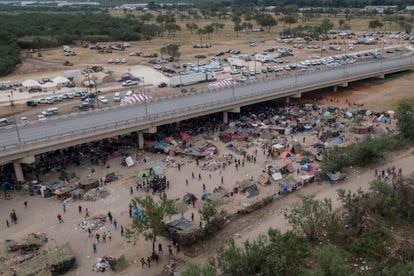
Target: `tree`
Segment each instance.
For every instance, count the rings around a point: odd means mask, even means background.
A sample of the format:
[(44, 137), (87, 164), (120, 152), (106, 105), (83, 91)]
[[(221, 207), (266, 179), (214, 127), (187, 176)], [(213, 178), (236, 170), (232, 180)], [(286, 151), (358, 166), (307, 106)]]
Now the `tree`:
[(190, 32), (192, 35), (194, 31), (198, 29), (198, 25), (196, 23), (192, 22), (193, 23), (188, 23), (187, 22), (186, 27)]
[(257, 15), (256, 20), (257, 24), (264, 28), (266, 28), (269, 33), (272, 27), (277, 25), (277, 21), (276, 20), (272, 15), (268, 14)]
[(345, 20), (343, 19), (339, 19), (338, 24), (340, 29), (341, 27), (341, 30), (344, 24), (345, 24)]
[(152, 242), (152, 250), (155, 255), (155, 244), (157, 240), (157, 237), (164, 233), (166, 227), (164, 221), (165, 217), (176, 213), (174, 206), (174, 202), (171, 200), (164, 199), (159, 202), (155, 202), (152, 196), (138, 197), (131, 200), (132, 205), (135, 207), (140, 207), (144, 212), (143, 216), (139, 218), (134, 218), (131, 225), (127, 230), (127, 236), (136, 236), (140, 234), (144, 236), (145, 240), (148, 240)]
[(373, 212), (378, 214), (382, 217), (395, 221), (399, 218), (398, 209), (400, 205), (400, 199), (398, 198), (398, 194), (397, 190), (392, 188), (389, 184), (383, 181), (375, 180), (370, 183), (370, 190), (374, 192), (372, 198), (372, 204), (371, 208)]
[(211, 201), (209, 201), (205, 203), (198, 211), (201, 217), (201, 219), (207, 223), (209, 223), (213, 217), (217, 214), (217, 210), (214, 205)]
[(198, 29), (197, 32), (198, 35), (200, 35), (200, 44), (201, 42), (202, 44), (203, 36), (205, 33), (205, 29)]
[(169, 35), (173, 34), (171, 35), (175, 36), (176, 32), (181, 30), (181, 27), (178, 25), (177, 24), (168, 22), (168, 23), (165, 24), (165, 29), (168, 33)]
[(317, 248), (315, 255), (316, 262), (315, 267), (306, 273), (304, 274), (311, 275), (324, 275), (328, 276), (330, 275), (341, 276), (345, 276), (352, 275), (352, 270), (349, 264), (344, 260), (346, 257), (346, 253), (342, 250), (332, 245), (326, 245), (321, 247)]
[(334, 23), (328, 19), (326, 18), (324, 18), (321, 23), (319, 27), (320, 27), (321, 32), (326, 36), (330, 30), (334, 27)]
[(401, 136), (406, 139), (413, 140), (414, 140), (414, 107), (405, 101), (399, 104), (397, 110), (396, 115), (397, 123), (397, 127)]
[(160, 49), (161, 54), (165, 54), (170, 56), (174, 58), (172, 59), (176, 59), (180, 57), (181, 55), (180, 51), (180, 46), (179, 44), (171, 43)]
[(332, 208), (330, 199), (325, 199), (322, 201), (314, 199), (314, 197), (310, 196), (305, 196), (301, 203), (293, 208), (290, 213), (286, 215), (289, 223), (295, 231), (299, 231), (303, 232), (310, 241), (314, 241), (318, 239), (321, 235), (323, 231), (326, 224), (329, 223), (331, 216), (331, 210)]
[(235, 24), (233, 29), (236, 33), (236, 36), (238, 36), (239, 32), (243, 30), (242, 26), (238, 23), (236, 24)]
[(286, 24), (287, 24), (290, 29), (291, 25), (297, 23), (297, 15), (285, 15), (287, 16), (283, 16), (280, 20)]
[(218, 31), (224, 29), (225, 25), (222, 23), (213, 23), (211, 24), (215, 30), (215, 31), (217, 35)]
[(146, 12), (148, 13), (145, 13), (140, 16), (139, 17), (139, 18), (144, 25), (146, 21), (149, 21), (154, 18), (154, 15), (150, 13)]
[(210, 25), (207, 25), (203, 28), (205, 33), (206, 34), (208, 35), (208, 39), (212, 38), (211, 37), (212, 32), (213, 33), (215, 29), (213, 24), (208, 24)]
[(215, 276), (216, 274), (214, 268), (208, 263), (207, 263), (202, 266), (200, 266), (196, 264), (189, 264), (181, 274), (183, 276)]
[(308, 256), (310, 248), (309, 244), (303, 236), (300, 236), (291, 231), (282, 234), (279, 230), (270, 228), (268, 232), (269, 239), (267, 265), (263, 268), (264, 275), (299, 275), (303, 268), (303, 264)]
[(355, 230), (357, 234), (360, 234), (363, 228), (365, 220), (366, 220), (368, 215), (370, 204), (369, 199), (370, 197), (368, 192), (364, 192), (360, 189), (355, 193), (341, 189), (338, 189), (338, 198), (342, 203), (345, 211), (347, 215), (347, 222), (352, 230)]
[(373, 31), (374, 33), (377, 28), (381, 28), (383, 27), (383, 23), (377, 19), (369, 21), (369, 23), (368, 27), (374, 30)]

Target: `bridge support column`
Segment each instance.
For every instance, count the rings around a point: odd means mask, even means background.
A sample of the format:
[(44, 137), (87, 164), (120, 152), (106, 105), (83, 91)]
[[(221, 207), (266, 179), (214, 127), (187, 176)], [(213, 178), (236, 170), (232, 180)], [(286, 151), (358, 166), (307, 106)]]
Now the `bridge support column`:
[(285, 103), (289, 104), (290, 102), (290, 97), (286, 97)]
[(21, 165), (22, 164), (18, 161), (13, 161), (13, 165), (17, 181), (20, 182), (24, 182), (25, 180), (23, 172)]
[(228, 124), (228, 113), (229, 112), (225, 111), (223, 113), (223, 122), (224, 124)]
[(334, 86), (333, 88), (333, 92), (337, 92), (338, 90), (338, 86)]
[(138, 148), (140, 149), (144, 149), (144, 137), (143, 132), (138, 132)]
[(384, 79), (385, 78), (385, 74), (381, 74), (383, 75), (379, 75), (374, 78), (380, 79)]

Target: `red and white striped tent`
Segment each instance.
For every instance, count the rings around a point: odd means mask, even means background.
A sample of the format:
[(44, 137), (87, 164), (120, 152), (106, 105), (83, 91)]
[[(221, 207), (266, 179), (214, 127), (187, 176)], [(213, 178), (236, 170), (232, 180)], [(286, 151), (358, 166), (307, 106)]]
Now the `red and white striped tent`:
[(144, 102), (144, 101), (152, 99), (152, 97), (147, 95), (141, 94), (134, 94), (130, 96), (126, 96), (126, 97), (122, 99), (121, 104), (135, 104), (140, 102)]
[(213, 82), (208, 85), (209, 89), (218, 89), (225, 88), (233, 86), (234, 80), (235, 79), (230, 78), (228, 79), (224, 79)]

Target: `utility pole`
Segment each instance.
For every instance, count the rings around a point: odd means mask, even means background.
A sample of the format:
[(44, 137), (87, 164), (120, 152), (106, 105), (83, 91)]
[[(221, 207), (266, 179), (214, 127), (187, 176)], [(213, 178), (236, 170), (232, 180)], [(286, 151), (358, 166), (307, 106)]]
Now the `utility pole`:
[(15, 114), (14, 109), (14, 104), (12, 100), (13, 91), (11, 91), (11, 95), (8, 95), (9, 100), (11, 108), (12, 114), (13, 119), (17, 136), (18, 140), (18, 144), (20, 148), (21, 145), (21, 138), (19, 130), (17, 123)]
[(179, 67), (180, 82), (180, 92), (182, 89), (182, 74), (181, 69), (182, 71), (181, 67), (182, 69), (181, 64), (181, 59), (179, 62), (180, 69)]

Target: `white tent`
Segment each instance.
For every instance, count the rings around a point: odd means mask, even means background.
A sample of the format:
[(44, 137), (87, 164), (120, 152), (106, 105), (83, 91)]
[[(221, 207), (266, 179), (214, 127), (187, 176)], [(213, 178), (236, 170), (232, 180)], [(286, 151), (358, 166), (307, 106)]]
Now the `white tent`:
[(57, 84), (65, 84), (69, 83), (69, 79), (65, 78), (67, 77), (60, 76), (58, 76), (54, 78), (53, 79), (52, 81)]
[(51, 82), (46, 82), (41, 86), (44, 88), (49, 88), (56, 87), (57, 85), (57, 83)]
[(37, 81), (29, 79), (30, 80), (23, 81), (22, 83), (23, 87), (27, 88), (36, 87), (41, 87), (40, 83)]

